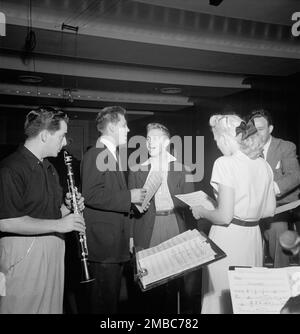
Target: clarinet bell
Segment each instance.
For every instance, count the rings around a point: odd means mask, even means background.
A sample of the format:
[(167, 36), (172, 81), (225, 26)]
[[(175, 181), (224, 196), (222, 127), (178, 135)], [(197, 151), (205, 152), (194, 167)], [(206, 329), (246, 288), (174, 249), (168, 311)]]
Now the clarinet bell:
[(81, 260), (82, 266), (82, 277), (80, 281), (80, 283), (86, 283), (91, 282), (95, 280), (95, 278), (91, 278), (89, 272), (88, 268), (88, 264), (86, 258), (82, 258)]

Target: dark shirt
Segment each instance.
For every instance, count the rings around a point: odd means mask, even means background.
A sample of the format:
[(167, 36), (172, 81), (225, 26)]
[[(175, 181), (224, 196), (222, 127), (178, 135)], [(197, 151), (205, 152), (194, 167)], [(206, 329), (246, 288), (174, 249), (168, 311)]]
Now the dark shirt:
[(56, 171), (52, 164), (45, 158), (42, 162), (24, 146), (20, 146), (18, 150), (0, 162), (0, 219), (7, 218), (12, 218), (27, 215), (33, 218), (48, 219), (56, 219), (61, 218), (62, 191), (59, 183), (59, 179)]

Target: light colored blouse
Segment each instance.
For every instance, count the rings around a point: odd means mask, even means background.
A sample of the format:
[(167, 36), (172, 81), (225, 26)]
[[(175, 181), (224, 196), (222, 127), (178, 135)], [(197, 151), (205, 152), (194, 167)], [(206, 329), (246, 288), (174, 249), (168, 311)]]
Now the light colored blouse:
[(222, 156), (215, 161), (212, 173), (211, 183), (217, 198), (219, 184), (225, 185), (234, 189), (235, 198), (234, 213), (234, 218), (247, 221), (255, 221), (264, 217), (273, 216), (276, 208), (276, 202), (273, 181), (273, 173), (271, 168), (269, 165), (263, 158), (251, 159), (239, 150), (236, 153), (230, 156)]

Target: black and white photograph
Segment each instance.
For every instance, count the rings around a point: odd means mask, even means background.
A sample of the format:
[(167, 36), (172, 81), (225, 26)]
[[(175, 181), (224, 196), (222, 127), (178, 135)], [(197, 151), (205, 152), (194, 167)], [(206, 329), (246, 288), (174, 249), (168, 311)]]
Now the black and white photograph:
[(81, 316), (91, 317), (97, 329), (122, 329), (132, 331), (142, 328), (201, 328), (201, 321), (207, 314), (273, 314), (300, 314), (300, 57), (300, 0), (0, 0), (0, 320), (5, 315), (61, 315), (75, 326)]

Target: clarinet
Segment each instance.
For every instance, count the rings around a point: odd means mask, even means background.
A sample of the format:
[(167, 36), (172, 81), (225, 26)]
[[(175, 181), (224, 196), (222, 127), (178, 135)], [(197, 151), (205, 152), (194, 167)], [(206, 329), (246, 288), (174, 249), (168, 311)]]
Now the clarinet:
[[(73, 213), (77, 214), (81, 214), (81, 213), (78, 206), (77, 199), (77, 189), (75, 186), (73, 169), (72, 168), (72, 156), (67, 153), (69, 152), (65, 151), (64, 152), (64, 161), (67, 168), (67, 172), (68, 180), (67, 178), (68, 188), (71, 195), (71, 201), (72, 205)], [(86, 234), (80, 232), (79, 235), (80, 250), (82, 269), (82, 279), (79, 283), (86, 283), (94, 280), (94, 278), (91, 278), (88, 269), (88, 250), (87, 245)]]

